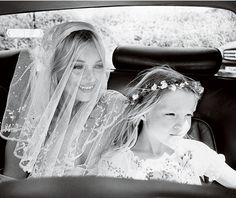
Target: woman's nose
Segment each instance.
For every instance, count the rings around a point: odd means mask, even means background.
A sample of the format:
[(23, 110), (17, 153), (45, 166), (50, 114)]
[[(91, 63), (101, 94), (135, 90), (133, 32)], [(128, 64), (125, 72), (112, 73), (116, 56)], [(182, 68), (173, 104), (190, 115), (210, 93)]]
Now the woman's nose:
[(93, 82), (95, 79), (95, 78), (94, 74), (92, 70), (87, 68), (88, 69), (85, 69), (83, 76), (83, 77), (85, 80), (91, 82), (89, 81)]

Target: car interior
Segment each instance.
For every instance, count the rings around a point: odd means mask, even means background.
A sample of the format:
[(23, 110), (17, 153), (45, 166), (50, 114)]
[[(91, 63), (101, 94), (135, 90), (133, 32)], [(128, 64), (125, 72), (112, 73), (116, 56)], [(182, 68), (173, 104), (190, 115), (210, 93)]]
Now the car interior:
[[(227, 163), (234, 169), (236, 169), (236, 90), (236, 78), (231, 76), (225, 76), (219, 75), (219, 70), (227, 63), (235, 64), (234, 61), (225, 60), (221, 50), (216, 48), (186, 48), (170, 47), (166, 48), (158, 47), (149, 47), (129, 45), (121, 45), (114, 50), (112, 56), (112, 62), (115, 68), (111, 73), (108, 86), (109, 89), (113, 89), (124, 93), (127, 85), (140, 72), (151, 67), (161, 65), (167, 65), (184, 74), (196, 80), (200, 81), (204, 88), (204, 93), (198, 105), (194, 116), (192, 119), (192, 125), (189, 134), (196, 139), (203, 142), (216, 151), (225, 155)], [(107, 189), (112, 188), (108, 184), (121, 185), (114, 193), (118, 193), (119, 188), (122, 192), (119, 197), (143, 197), (155, 195), (157, 197), (167, 197), (169, 190), (165, 182), (160, 184), (158, 188), (155, 187), (155, 182), (147, 183), (139, 181), (133, 183), (127, 180), (121, 182), (121, 180), (111, 181), (107, 178), (101, 182), (93, 178), (93, 182), (88, 185), (96, 185), (95, 189), (104, 188), (108, 185)], [(28, 52), (29, 51), (25, 50), (14, 50), (0, 51), (0, 65), (1, 69), (0, 76), (0, 118), (2, 118), (4, 112), (9, 86), (18, 60), (27, 64), (31, 61)], [(183, 189), (180, 184), (171, 184), (173, 189), (172, 195), (175, 194), (175, 197), (189, 197), (189, 195), (195, 195), (198, 197), (206, 197), (207, 190), (209, 193), (209, 197), (219, 197), (225, 195), (232, 197), (236, 195), (233, 190), (218, 188), (219, 187), (210, 189), (203, 187), (201, 192), (200, 187), (193, 187), (188, 191)], [(117, 6), (121, 5), (121, 2), (102, 2), (96, 1), (89, 4), (85, 2), (81, 3), (77, 2), (61, 2), (58, 4), (53, 3), (45, 4), (44, 2), (33, 5), (32, 2), (25, 2), (29, 10), (35, 10), (38, 4), (42, 10), (57, 9), (75, 7)], [(203, 1), (200, 5), (219, 7), (236, 11), (236, 2), (216, 2)], [(67, 178), (67, 184), (77, 184), (80, 188), (80, 194), (85, 196), (83, 189), (88, 189), (87, 183), (91, 181), (86, 178), (76, 181), (75, 178)], [(0, 9), (0, 13), (3, 14), (14, 12), (21, 12), (23, 7), (5, 3), (1, 3)], [(162, 2), (151, 3), (155, 5), (194, 5), (198, 6), (197, 2)], [(4, 166), (4, 160), (5, 140), (0, 139), (0, 165), (1, 171)], [(37, 192), (42, 191), (50, 181), (46, 179), (42, 181), (34, 180), (34, 186), (38, 186)], [(53, 189), (57, 185), (63, 188), (63, 183), (60, 178), (59, 180), (53, 180), (53, 185), (48, 196), (55, 192)], [(13, 187), (17, 186), (17, 182), (13, 182), (11, 186), (4, 184), (0, 185), (0, 189), (4, 189), (4, 194)], [(20, 188), (27, 188), (31, 179), (20, 184)], [(134, 193), (127, 189), (127, 185), (132, 189), (140, 189)], [(132, 5), (132, 1), (124, 1), (123, 5)], [(79, 193), (79, 189), (70, 191), (70, 193)], [(15, 189), (14, 193), (21, 193), (20, 189)], [(144, 2), (140, 1), (137, 5), (147, 4)], [(157, 190), (164, 192), (163, 194), (158, 194)], [(111, 194), (106, 197), (116, 197)], [(12, 5), (10, 11), (8, 5)], [(208, 183), (206, 177), (204, 182)], [(95, 190), (93, 195), (96, 196)], [(29, 193), (27, 196), (33, 195)], [(26, 197), (26, 194), (21, 195)], [(182, 191), (179, 191), (180, 187)]]

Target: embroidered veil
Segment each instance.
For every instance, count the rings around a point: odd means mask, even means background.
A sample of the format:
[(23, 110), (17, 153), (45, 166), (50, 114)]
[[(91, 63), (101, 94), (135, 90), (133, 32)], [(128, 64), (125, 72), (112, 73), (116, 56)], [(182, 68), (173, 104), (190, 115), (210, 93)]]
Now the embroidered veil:
[[(123, 98), (116, 92), (106, 90), (109, 73), (106, 65), (105, 54), (101, 40), (91, 25), (83, 22), (69, 22), (55, 26), (46, 33), (42, 40), (41, 45), (30, 52), (31, 63), (26, 64), (21, 62), (19, 57), (9, 91), (7, 103), (1, 127), (1, 131), (0, 135), (7, 140), (12, 140), (17, 142), (14, 152), (15, 157), (20, 158), (19, 166), (26, 172), (35, 177), (42, 176), (83, 175), (84, 175), (88, 161), (87, 157), (92, 155), (92, 149), (98, 147), (99, 138), (105, 138), (103, 132), (115, 122), (116, 118), (120, 115)], [(86, 102), (77, 102), (76, 97), (85, 68), (81, 73), (77, 81), (76, 85), (70, 86), (69, 94), (64, 92), (72, 73), (74, 66), (74, 61), (80, 56), (80, 52), (91, 39), (95, 44), (103, 63), (103, 71), (102, 78), (96, 86), (90, 101)], [(82, 44), (78, 46), (71, 44), (68, 48), (65, 44), (65, 38), (72, 33), (81, 31), (86, 30), (92, 32), (92, 38), (85, 38), (86, 42), (78, 40)], [(56, 54), (62, 57), (58, 59), (65, 65), (63, 69), (56, 72), (60, 74), (60, 79), (56, 77), (53, 64), (58, 64), (55, 60)], [(58, 46), (64, 47), (65, 54), (60, 54), (57, 50)], [(99, 153), (98, 148), (95, 152)], [(117, 95), (119, 97), (112, 98)], [(70, 53), (72, 49), (74, 52)]]

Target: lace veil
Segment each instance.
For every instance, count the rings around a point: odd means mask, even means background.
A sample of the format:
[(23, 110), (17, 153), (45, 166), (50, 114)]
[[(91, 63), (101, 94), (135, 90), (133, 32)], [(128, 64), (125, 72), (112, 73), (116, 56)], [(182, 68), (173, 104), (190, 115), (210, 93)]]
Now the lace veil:
[[(91, 25), (83, 22), (68, 22), (52, 27), (44, 36), (40, 45), (30, 52), (30, 62), (26, 63), (19, 58), (12, 81), (10, 86), (7, 103), (1, 127), (1, 136), (8, 140), (12, 140), (17, 142), (13, 155), (21, 159), (19, 165), (25, 172), (29, 172), (33, 176), (50, 176), (73, 175), (83, 175), (85, 171), (88, 161), (87, 156), (91, 156), (92, 149), (98, 146), (95, 142), (104, 135), (104, 131), (112, 125), (120, 114), (123, 98), (119, 97), (112, 98), (119, 93), (106, 90), (109, 71), (106, 65), (105, 54), (102, 42)], [(86, 46), (86, 42), (78, 40), (82, 45), (72, 45), (66, 49), (67, 54), (60, 54), (65, 67), (57, 72), (61, 74), (59, 80), (54, 73), (55, 67), (51, 67), (55, 62), (55, 55), (58, 47), (62, 46), (67, 36), (74, 32), (78, 32), (81, 30), (87, 30), (93, 32), (92, 40), (95, 44), (103, 63), (102, 77), (97, 85), (89, 102), (78, 102), (76, 99), (77, 93), (84, 71), (82, 71), (80, 76), (77, 80), (76, 85), (70, 86), (70, 90), (65, 93), (65, 89), (72, 74), (74, 66), (74, 60), (80, 56), (81, 49)], [(74, 50), (71, 54), (71, 50)]]

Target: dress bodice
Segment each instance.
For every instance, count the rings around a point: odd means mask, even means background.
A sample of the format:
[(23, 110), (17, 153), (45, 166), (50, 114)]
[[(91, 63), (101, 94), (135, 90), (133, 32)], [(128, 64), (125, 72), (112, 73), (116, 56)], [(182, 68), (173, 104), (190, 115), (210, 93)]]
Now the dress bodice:
[(188, 153), (180, 157), (174, 153), (170, 155), (165, 152), (161, 157), (157, 158), (147, 159), (141, 159), (137, 156), (129, 149), (127, 150), (121, 150), (117, 152), (113, 152), (107, 153), (102, 157), (98, 165), (98, 176), (107, 176), (123, 178), (128, 178), (145, 180), (149, 180), (154, 179), (161, 180), (174, 181), (179, 183), (196, 184), (201, 184), (200, 178), (194, 171), (192, 167), (190, 162), (191, 158), (191, 153)]

